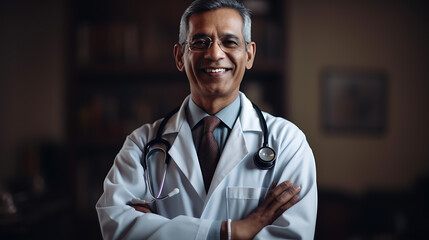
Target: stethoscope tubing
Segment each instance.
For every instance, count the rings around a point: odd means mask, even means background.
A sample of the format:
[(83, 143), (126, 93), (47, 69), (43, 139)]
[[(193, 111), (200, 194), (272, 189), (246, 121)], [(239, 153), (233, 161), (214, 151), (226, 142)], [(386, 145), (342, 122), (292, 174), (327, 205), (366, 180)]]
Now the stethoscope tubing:
[[(133, 199), (140, 203), (150, 203), (156, 200), (163, 200), (179, 193), (179, 189), (176, 188), (165, 196), (161, 197), (161, 194), (163, 190), (166, 177), (167, 167), (171, 158), (168, 154), (168, 150), (170, 147), (170, 143), (166, 140), (162, 138), (162, 135), (165, 127), (170, 118), (177, 112), (178, 112), (180, 108), (177, 108), (172, 111), (166, 115), (166, 116), (162, 121), (158, 129), (157, 133), (156, 138), (151, 141), (147, 144), (145, 148), (144, 159), (142, 164), (145, 172), (146, 184), (148, 187), (149, 192), (153, 200), (147, 200)], [(260, 109), (253, 103), (252, 104), (258, 116), (263, 132), (264, 137), (263, 140), (263, 145), (255, 154), (254, 158), (255, 164), (258, 168), (267, 170), (273, 167), (275, 163), (276, 156), (275, 152), (272, 148), (268, 147), (268, 130), (266, 122), (264, 117)], [(164, 154), (164, 168), (162, 180), (158, 194), (155, 197), (150, 181), (150, 174), (148, 169), (149, 167), (147, 162), (149, 157), (156, 151), (162, 151)], [(260, 158), (259, 153), (264, 152), (264, 150), (272, 152), (272, 159), (267, 161)], [(161, 144), (165, 146), (165, 149), (160, 147), (151, 147), (156, 144)]]

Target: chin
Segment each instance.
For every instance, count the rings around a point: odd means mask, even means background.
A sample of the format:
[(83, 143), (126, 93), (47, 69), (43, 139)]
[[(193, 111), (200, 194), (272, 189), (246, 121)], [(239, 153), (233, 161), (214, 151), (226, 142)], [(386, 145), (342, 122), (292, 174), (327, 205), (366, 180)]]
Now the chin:
[(237, 95), (238, 93), (238, 91), (237, 90), (223, 89), (215, 89), (208, 92), (208, 96), (220, 98), (225, 98)]

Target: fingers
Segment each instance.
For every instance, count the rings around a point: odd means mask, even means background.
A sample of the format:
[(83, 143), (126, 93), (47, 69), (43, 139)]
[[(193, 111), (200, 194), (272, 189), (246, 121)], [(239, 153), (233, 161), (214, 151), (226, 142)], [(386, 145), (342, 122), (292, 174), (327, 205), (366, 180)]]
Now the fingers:
[(151, 209), (150, 211), (150, 206), (147, 204), (141, 204), (136, 205), (129, 205), (132, 207), (136, 210), (144, 213), (152, 213)]
[(300, 199), (297, 195), (294, 195), (287, 203), (281, 206), (277, 210), (275, 215), (280, 216), (282, 214), (288, 209), (297, 203)]
[(271, 186), (270, 189), (270, 190), (274, 189), (277, 185), (278, 182), (276, 181), (274, 181)]
[(288, 180), (286, 181), (281, 183), (277, 186), (275, 186), (273, 185), (277, 183), (275, 182), (274, 181), (272, 188), (269, 192), (266, 199), (265, 203), (269, 204), (282, 194), (282, 193), (286, 191), (290, 188), (292, 187), (292, 181)]
[(290, 180), (286, 180), (288, 181), (285, 181), (281, 183), (276, 187), (273, 190), (275, 196), (279, 196), (280, 195), (286, 191), (290, 188), (292, 187), (292, 181)]
[(289, 180), (284, 182), (283, 182), (276, 186), (276, 182), (272, 185), (265, 200), (248, 216), (244, 219), (235, 223), (238, 225), (241, 224), (238, 229), (244, 229), (247, 231), (241, 231), (241, 233), (253, 233), (254, 231), (258, 232), (264, 227), (272, 223), (288, 209), (298, 202), (299, 198), (297, 194), (300, 192), (301, 188), (297, 185), (293, 186), (293, 182)]
[(301, 189), (298, 185), (293, 186), (292, 182), (289, 180), (279, 184), (278, 186), (271, 190), (269, 195), (267, 199), (267, 203), (269, 204), (268, 208), (273, 212), (273, 220), (279, 217), (280, 215), (299, 201), (299, 197), (297, 195)]

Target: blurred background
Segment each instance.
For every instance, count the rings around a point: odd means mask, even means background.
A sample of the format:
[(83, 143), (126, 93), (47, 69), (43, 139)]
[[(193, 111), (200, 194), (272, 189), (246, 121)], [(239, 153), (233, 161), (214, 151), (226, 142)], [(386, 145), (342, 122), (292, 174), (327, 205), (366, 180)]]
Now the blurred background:
[[(289, 119), (304, 131), (315, 155), (318, 175), (319, 205), (316, 239), (429, 239), (429, 213), (427, 205), (429, 201), (429, 115), (428, 111), (429, 65), (429, 3), (422, 0), (286, 0), (244, 0), (253, 13), (253, 40), (258, 43), (255, 67), (246, 74), (242, 90), (264, 110)], [(127, 134), (144, 123), (154, 121), (179, 104), (189, 92), (186, 76), (176, 70), (171, 50), (177, 40), (180, 15), (191, 1), (167, 0), (163, 1), (113, 0), (2, 0), (0, 6), (0, 239), (102, 239), (94, 205), (102, 192), (102, 182)]]

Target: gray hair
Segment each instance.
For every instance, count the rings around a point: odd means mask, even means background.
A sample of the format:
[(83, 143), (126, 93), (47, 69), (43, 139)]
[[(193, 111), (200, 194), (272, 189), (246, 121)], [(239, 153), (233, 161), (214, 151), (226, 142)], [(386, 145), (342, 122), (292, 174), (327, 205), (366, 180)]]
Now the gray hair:
[(251, 42), (251, 25), (250, 10), (245, 7), (242, 3), (236, 0), (196, 0), (186, 9), (181, 18), (179, 36), (179, 44), (183, 44), (186, 40), (188, 34), (189, 28), (188, 23), (190, 16), (212, 10), (223, 8), (230, 8), (236, 10), (241, 16), (243, 20), (243, 27), (242, 32), (244, 39), (247, 43)]

